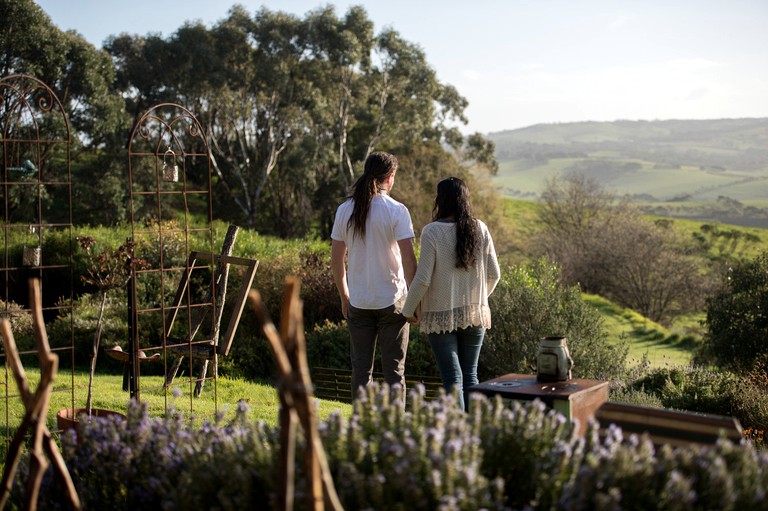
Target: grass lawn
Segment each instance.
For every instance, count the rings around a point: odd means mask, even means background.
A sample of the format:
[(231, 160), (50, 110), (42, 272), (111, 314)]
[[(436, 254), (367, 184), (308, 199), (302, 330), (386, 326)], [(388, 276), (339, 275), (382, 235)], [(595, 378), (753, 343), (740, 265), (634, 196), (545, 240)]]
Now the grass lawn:
[[(187, 381), (183, 378), (177, 379), (178, 385), (173, 385), (180, 397), (174, 396), (173, 388), (165, 392), (162, 388), (163, 376), (141, 376), (140, 401), (147, 404), (151, 416), (163, 416), (167, 406), (201, 418), (214, 419), (217, 411), (227, 419), (233, 417), (239, 400), (244, 399), (250, 408), (250, 417), (273, 425), (277, 425), (279, 398), (275, 387), (265, 383), (257, 383), (245, 380), (220, 377), (215, 385), (213, 381), (207, 382), (200, 398), (193, 398)], [(80, 369), (74, 373), (74, 388), (72, 384), (72, 376), (69, 370), (63, 370), (55, 381), (48, 418), (48, 429), (56, 429), (56, 413), (59, 409), (71, 407), (74, 389), (74, 407), (84, 407), (87, 395), (88, 372)], [(130, 395), (122, 390), (122, 374), (96, 374), (94, 380), (93, 407), (125, 413)], [(15, 429), (21, 422), (24, 412), (20, 399), (11, 397), (6, 410), (6, 400), (0, 400), (0, 415), (8, 427)], [(351, 411), (351, 405), (341, 402), (318, 400), (318, 416), (323, 420), (336, 409), (348, 415)], [(18, 395), (15, 382), (10, 374), (5, 374), (6, 369), (2, 367), (2, 382), (8, 382), (10, 396)], [(32, 390), (36, 389), (40, 373), (35, 369), (26, 368), (26, 374)]]

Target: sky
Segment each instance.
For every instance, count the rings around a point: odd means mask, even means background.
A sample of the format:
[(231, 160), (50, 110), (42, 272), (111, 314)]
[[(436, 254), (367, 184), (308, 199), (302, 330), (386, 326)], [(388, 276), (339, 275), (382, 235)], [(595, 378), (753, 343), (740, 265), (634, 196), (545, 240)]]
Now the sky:
[(123, 33), (169, 37), (186, 21), (200, 21), (209, 27), (226, 16), (231, 6), (237, 2), (253, 13), (262, 7), (303, 17), (309, 11), (332, 4), (340, 18), (351, 5), (363, 5), (377, 32), (390, 27), (408, 41), (421, 47), (440, 82), (452, 85), (470, 102), (465, 112), (470, 123), (461, 127), (462, 132), (487, 134), (539, 124), (590, 121), (743, 118), (768, 117), (768, 0), (379, 0), (355, 1), (279, 0), (40, 0), (36, 2), (61, 30), (75, 30), (99, 48), (108, 36)]

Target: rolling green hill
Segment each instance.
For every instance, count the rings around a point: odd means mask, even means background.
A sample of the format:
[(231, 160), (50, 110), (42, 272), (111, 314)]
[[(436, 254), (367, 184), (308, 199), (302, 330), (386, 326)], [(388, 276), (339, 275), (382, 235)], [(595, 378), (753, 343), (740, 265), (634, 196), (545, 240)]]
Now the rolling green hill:
[(494, 182), (504, 196), (528, 200), (535, 199), (541, 191), (544, 181), (551, 176), (577, 172), (595, 179), (607, 189), (629, 197), (651, 214), (660, 216), (768, 228), (768, 119), (722, 119), (710, 120), (588, 122), (540, 125), (489, 134), (488, 138), (495, 143), (499, 170)]

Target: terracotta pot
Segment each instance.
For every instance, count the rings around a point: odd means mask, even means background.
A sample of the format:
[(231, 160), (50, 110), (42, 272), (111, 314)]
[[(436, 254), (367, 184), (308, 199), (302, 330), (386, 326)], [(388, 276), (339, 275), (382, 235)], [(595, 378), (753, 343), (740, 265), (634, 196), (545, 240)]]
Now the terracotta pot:
[[(86, 408), (64, 408), (57, 412), (57, 427), (62, 430), (77, 429), (80, 422), (80, 416), (86, 413)], [(117, 417), (123, 420), (127, 417), (122, 413), (104, 409), (93, 408), (91, 416), (100, 417)]]

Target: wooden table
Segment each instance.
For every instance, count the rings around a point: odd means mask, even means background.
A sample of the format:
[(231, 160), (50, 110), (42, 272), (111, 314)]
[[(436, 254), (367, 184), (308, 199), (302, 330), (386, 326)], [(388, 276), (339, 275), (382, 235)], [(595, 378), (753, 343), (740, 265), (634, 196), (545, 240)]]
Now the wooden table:
[(563, 414), (571, 422), (578, 420), (577, 433), (581, 435), (585, 434), (587, 421), (594, 416), (595, 412), (608, 398), (609, 384), (605, 381), (573, 378), (566, 381), (556, 382), (538, 382), (535, 375), (517, 374), (508, 374), (470, 387), (469, 392), (479, 392), (489, 396), (500, 395), (504, 399), (526, 400), (530, 401), (538, 398), (548, 406)]

